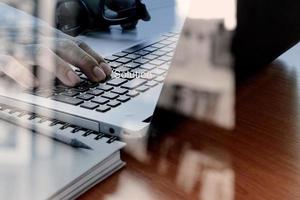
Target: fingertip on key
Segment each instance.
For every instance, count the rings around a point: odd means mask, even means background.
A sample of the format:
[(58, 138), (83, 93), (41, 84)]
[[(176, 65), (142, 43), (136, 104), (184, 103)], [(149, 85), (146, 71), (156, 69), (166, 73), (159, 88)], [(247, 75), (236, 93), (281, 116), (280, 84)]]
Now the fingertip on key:
[(69, 71), (67, 74), (67, 76), (72, 86), (74, 86), (80, 82), (80, 78), (72, 71)]
[(95, 66), (93, 70), (94, 76), (96, 77), (98, 81), (101, 81), (105, 79), (106, 77), (106, 75), (103, 71), (99, 66)]
[(112, 72), (112, 68), (109, 66), (110, 65), (105, 62), (102, 62), (100, 65), (106, 74), (106, 75), (110, 75)]

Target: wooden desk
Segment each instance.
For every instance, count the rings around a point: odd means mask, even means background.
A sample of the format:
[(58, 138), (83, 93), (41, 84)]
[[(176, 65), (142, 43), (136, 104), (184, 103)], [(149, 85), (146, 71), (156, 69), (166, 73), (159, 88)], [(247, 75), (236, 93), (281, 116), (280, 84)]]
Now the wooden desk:
[[(127, 163), (127, 167), (82, 195), (79, 199), (199, 199), (203, 188), (202, 182), (205, 170), (212, 168), (233, 170), (235, 176), (234, 193), (235, 199), (250, 200), (300, 200), (300, 160), (299, 99), (299, 69), (287, 67), (279, 63), (275, 63), (237, 88), (237, 125), (235, 131), (229, 132), (190, 120), (180, 124), (176, 131), (162, 137), (155, 143), (149, 146), (146, 156), (141, 162), (129, 153), (124, 153), (123, 158)], [(204, 169), (202, 163), (206, 163)]]

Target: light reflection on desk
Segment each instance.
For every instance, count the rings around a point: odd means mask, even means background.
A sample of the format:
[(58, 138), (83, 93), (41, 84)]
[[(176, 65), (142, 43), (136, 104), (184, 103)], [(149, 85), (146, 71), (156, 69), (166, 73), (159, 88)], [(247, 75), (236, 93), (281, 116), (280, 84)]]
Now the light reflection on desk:
[[(130, 163), (134, 163), (138, 168), (132, 169), (129, 163), (129, 169), (124, 170), (119, 176), (116, 186), (112, 194), (105, 196), (105, 200), (128, 199), (171, 199), (169, 194), (162, 193), (162, 191), (170, 190), (174, 190), (184, 199), (190, 199), (189, 197), (197, 196), (199, 200), (234, 200), (234, 172), (231, 166), (230, 156), (223, 149), (197, 148), (193, 148), (191, 142), (181, 141), (174, 137), (169, 136), (160, 142), (155, 141), (154, 143), (148, 140), (135, 140), (130, 142), (126, 140), (127, 144), (125, 158)], [(151, 176), (146, 175), (151, 174)]]

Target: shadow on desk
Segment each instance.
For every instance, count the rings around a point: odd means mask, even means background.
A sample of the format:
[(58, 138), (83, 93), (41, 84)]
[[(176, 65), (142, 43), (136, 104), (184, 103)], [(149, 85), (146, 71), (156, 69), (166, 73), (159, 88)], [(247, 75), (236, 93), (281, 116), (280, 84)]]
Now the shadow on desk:
[(127, 167), (104, 182), (99, 184), (80, 197), (80, 199), (199, 199), (207, 200), (228, 199), (257, 200), (255, 199), (280, 200), (284, 199), (295, 200), (300, 199), (300, 145), (298, 88), (299, 84), (299, 69), (285, 66), (279, 62), (275, 62), (237, 87), (236, 109), (237, 121), (236, 129), (232, 131), (227, 131), (202, 123), (192, 120), (182, 120), (175, 129), (158, 137), (148, 143), (145, 160), (141, 161), (131, 154), (124, 152), (123, 158), (127, 163)]

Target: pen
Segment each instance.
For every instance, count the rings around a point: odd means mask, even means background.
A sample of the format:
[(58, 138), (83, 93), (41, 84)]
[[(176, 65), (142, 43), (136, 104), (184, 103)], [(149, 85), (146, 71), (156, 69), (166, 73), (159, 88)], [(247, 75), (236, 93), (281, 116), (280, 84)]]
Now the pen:
[(49, 137), (53, 139), (63, 143), (71, 146), (75, 148), (89, 149), (92, 150), (92, 148), (86, 144), (74, 138), (65, 137), (65, 136), (60, 134), (54, 133), (50, 134), (42, 134)]

